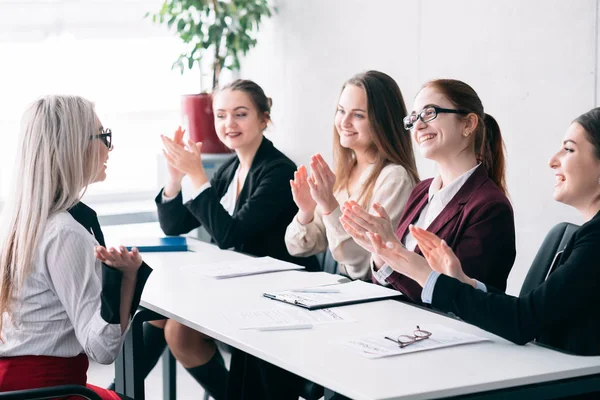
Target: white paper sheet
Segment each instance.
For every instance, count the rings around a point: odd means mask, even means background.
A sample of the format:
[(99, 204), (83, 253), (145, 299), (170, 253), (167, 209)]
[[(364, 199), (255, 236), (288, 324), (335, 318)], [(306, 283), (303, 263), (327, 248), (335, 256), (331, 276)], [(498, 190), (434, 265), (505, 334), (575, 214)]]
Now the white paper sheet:
[(312, 311), (299, 308), (287, 307), (262, 309), (237, 312), (232, 314), (224, 314), (229, 321), (239, 329), (256, 329), (276, 327), (315, 325), (321, 324), (341, 322), (353, 322), (355, 321), (348, 312), (337, 309), (323, 309)]
[(185, 265), (181, 267), (182, 270), (213, 278), (220, 279), (274, 272), (279, 271), (296, 270), (304, 269), (304, 267), (291, 263), (286, 262), (269, 257), (262, 257), (258, 258), (254, 258), (237, 261), (224, 261), (201, 265)]
[(415, 326), (389, 331), (375, 333), (365, 336), (349, 339), (345, 339), (341, 343), (349, 347), (355, 352), (363, 357), (372, 358), (379, 358), (436, 349), (446, 347), (489, 341), (489, 339), (462, 332), (440, 325), (421, 325), (421, 329), (433, 333), (430, 337), (402, 348), (398, 344), (384, 338), (387, 337), (396, 338), (401, 335), (412, 335), (416, 328)]

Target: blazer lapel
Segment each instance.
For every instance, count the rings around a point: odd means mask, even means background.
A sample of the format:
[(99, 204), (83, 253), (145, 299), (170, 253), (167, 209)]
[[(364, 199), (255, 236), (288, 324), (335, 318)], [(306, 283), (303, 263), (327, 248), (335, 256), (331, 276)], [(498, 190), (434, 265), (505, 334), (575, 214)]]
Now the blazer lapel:
[(429, 231), (436, 234), (462, 210), (464, 206), (480, 186), (488, 179), (487, 172), (482, 164), (475, 171), (464, 184), (461, 188), (427, 229)]
[(254, 180), (254, 176), (257, 170), (262, 164), (264, 159), (268, 158), (269, 151), (273, 146), (272, 142), (263, 136), (262, 141), (256, 153), (249, 171), (242, 188), (237, 199), (235, 208), (233, 212), (238, 212), (240, 207), (244, 204), (249, 195), (249, 194), (253, 192)]
[(396, 230), (396, 236), (401, 239), (407, 234), (409, 225), (415, 222), (419, 214), (424, 207), (428, 201), (428, 189), (427, 187), (422, 196), (414, 206), (410, 209), (405, 217), (401, 219), (401, 221)]

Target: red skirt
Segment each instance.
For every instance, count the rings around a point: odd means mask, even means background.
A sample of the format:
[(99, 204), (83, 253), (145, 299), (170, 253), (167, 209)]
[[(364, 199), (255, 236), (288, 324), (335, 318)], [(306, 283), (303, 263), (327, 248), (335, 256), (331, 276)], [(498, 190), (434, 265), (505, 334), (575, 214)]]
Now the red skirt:
[[(86, 354), (81, 354), (75, 357), (68, 358), (48, 356), (21, 356), (0, 358), (0, 392), (47, 387), (54, 386), (72, 384), (86, 386), (101, 396), (102, 400), (121, 400), (115, 392), (88, 384), (86, 385), (89, 362)], [(76, 396), (69, 399), (81, 398)]]

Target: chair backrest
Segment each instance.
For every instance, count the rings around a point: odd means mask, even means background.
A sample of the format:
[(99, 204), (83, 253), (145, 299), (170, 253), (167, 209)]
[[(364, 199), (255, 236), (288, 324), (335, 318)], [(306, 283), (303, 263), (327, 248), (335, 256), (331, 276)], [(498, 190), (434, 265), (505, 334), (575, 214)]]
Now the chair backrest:
[(525, 295), (544, 282), (553, 263), (558, 252), (562, 252), (574, 233), (580, 227), (574, 224), (563, 222), (552, 228), (546, 236), (535, 257), (522, 286), (520, 293), (521, 296)]
[(333, 274), (338, 274), (338, 263), (333, 257), (328, 247), (328, 249), (324, 252), (316, 255), (320, 266), (321, 271), (327, 272)]
[(72, 396), (76, 395), (89, 400), (102, 400), (100, 396), (92, 390), (84, 386), (76, 385), (62, 385), (60, 386), (22, 390), (4, 392), (0, 393), (0, 399), (5, 400), (33, 400), (54, 399), (58, 397), (62, 398), (66, 396)]

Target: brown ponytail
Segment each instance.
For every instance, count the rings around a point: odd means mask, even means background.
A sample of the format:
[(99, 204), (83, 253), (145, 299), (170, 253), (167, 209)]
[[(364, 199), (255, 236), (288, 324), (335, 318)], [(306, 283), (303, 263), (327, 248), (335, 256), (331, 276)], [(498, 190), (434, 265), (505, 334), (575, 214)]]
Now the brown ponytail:
[(432, 87), (443, 95), (458, 109), (467, 111), (470, 114), (475, 114), (478, 118), (477, 126), (471, 135), (474, 139), (474, 148), (477, 158), (484, 166), (489, 176), (505, 195), (508, 195), (506, 187), (505, 176), (505, 151), (500, 129), (498, 124), (492, 116), (484, 112), (483, 105), (479, 97), (472, 87), (462, 81), (451, 79), (439, 79), (424, 83), (423, 88)]
[(478, 152), (478, 156), (488, 172), (488, 175), (505, 194), (507, 193), (505, 178), (505, 166), (504, 145), (501, 134), (500, 128), (496, 120), (490, 114), (484, 113), (484, 126), (483, 139)]

